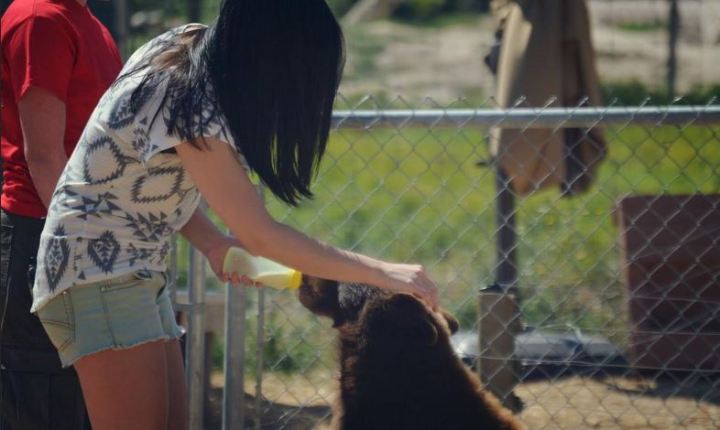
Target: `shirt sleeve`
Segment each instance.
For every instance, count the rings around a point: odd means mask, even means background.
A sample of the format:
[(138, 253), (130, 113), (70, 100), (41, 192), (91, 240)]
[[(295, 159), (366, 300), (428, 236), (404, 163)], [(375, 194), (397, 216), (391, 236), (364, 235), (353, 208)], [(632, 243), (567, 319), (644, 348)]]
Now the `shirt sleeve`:
[[(237, 147), (224, 117), (221, 112), (216, 112), (211, 116), (212, 109), (206, 108), (195, 116), (191, 128), (196, 139), (213, 138), (226, 143), (232, 148), (238, 161), (245, 170), (249, 170), (246, 160)], [(185, 141), (173, 133), (168, 133), (168, 122), (171, 114), (166, 103), (150, 125), (148, 136), (148, 143), (140, 153), (140, 158), (143, 163), (147, 163), (154, 155), (179, 145)], [(147, 106), (157, 112), (157, 104), (150, 102)]]
[(60, 23), (54, 21), (50, 18), (35, 16), (22, 23), (12, 35), (5, 46), (5, 54), (11, 78), (11, 86), (16, 100), (20, 100), (27, 92), (31, 86), (38, 87), (48, 91), (62, 101), (66, 101), (69, 83), (75, 60), (76, 48), (70, 36)]

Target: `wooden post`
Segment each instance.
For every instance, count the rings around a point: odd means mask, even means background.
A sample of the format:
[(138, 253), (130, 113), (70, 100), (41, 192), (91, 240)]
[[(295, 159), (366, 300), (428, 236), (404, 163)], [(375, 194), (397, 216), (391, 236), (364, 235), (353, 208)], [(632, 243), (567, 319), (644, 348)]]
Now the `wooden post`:
[(192, 23), (196, 23), (201, 22), (202, 0), (189, 0), (187, 4), (188, 10), (187, 8), (188, 14), (188, 21)]
[(674, 98), (676, 94), (677, 66), (677, 46), (680, 23), (680, 17), (677, 0), (670, 0), (670, 6), (668, 24), (668, 49), (667, 72), (667, 91), (670, 99)]
[(481, 379), (489, 390), (499, 398), (504, 406), (514, 411), (521, 409), (519, 402), (513, 391), (518, 382), (518, 366), (513, 358), (515, 338), (519, 328), (519, 311), (513, 295), (504, 292), (482, 291), (480, 295), (480, 337), (479, 348), (480, 352), (477, 367)]
[(128, 44), (129, 40), (129, 30), (128, 7), (127, 0), (117, 0), (113, 2), (114, 8), (114, 16), (115, 20), (114, 25), (116, 34), (115, 37), (117, 46), (122, 58), (127, 59), (129, 55), (130, 48)]
[(494, 285), (480, 292), (479, 299), (480, 316), (479, 321), (479, 356), (477, 367), (481, 380), (501, 401), (506, 407), (516, 412), (521, 409), (521, 401), (512, 393), (518, 382), (519, 366), (513, 359), (515, 344), (515, 337), (521, 326), (519, 309), (516, 303), (514, 294), (517, 284), (517, 269), (516, 258), (517, 238), (515, 226), (515, 198), (509, 180), (500, 167), (496, 166), (496, 259), (496, 281)]
[(504, 291), (508, 291), (517, 287), (517, 238), (515, 222), (515, 198), (510, 180), (502, 170), (500, 166), (496, 166), (496, 173), (496, 280), (495, 284), (498, 289)]

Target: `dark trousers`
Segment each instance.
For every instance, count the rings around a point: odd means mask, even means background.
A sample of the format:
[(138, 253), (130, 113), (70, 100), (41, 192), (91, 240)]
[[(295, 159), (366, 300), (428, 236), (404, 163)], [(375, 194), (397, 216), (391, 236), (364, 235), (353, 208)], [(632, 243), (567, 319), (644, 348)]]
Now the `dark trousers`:
[(56, 350), (49, 340), (37, 317), (29, 312), (32, 300), (31, 291), (34, 280), (35, 261), (44, 220), (15, 215), (3, 211), (1, 215), (0, 262), (0, 430), (84, 430), (90, 427), (78, 379), (73, 367), (62, 369)]

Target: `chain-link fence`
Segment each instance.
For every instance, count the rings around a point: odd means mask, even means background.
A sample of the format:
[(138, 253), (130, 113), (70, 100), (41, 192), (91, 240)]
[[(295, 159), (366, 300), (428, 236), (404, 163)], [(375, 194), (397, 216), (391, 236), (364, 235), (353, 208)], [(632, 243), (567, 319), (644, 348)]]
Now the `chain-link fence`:
[[(349, 110), (337, 111), (329, 148), (314, 187), (316, 198), (291, 211), (268, 196), (268, 206), (275, 217), (332, 244), (391, 260), (421, 262), (440, 286), (442, 306), (456, 315), (462, 327), (453, 340), (457, 353), (494, 385), (493, 379), (505, 371), (514, 385), (504, 399), (530, 428), (720, 428), (720, 106), (685, 107), (469, 109), (457, 106), (412, 110), (400, 100), (379, 108), (369, 98)], [(187, 245), (179, 243), (178, 285), (190, 284), (190, 305), (178, 305), (189, 313), (188, 366), (193, 426), (209, 428), (323, 428), (337, 389), (337, 359), (331, 323), (310, 315), (289, 291), (226, 289), (204, 275), (200, 263), (186, 263)], [(514, 298), (505, 312), (487, 306), (488, 297), (507, 297)], [(497, 355), (495, 342), (507, 334), (513, 343), (505, 358)], [(530, 178), (531, 188), (520, 191), (518, 177), (530, 170), (547, 173)], [(511, 141), (497, 136), (497, 127), (516, 130)], [(543, 140), (532, 140), (539, 129), (545, 133)], [(217, 332), (215, 337), (202, 337), (204, 331)], [(582, 187), (573, 186), (586, 173)], [(188, 302), (180, 290), (179, 303)]]

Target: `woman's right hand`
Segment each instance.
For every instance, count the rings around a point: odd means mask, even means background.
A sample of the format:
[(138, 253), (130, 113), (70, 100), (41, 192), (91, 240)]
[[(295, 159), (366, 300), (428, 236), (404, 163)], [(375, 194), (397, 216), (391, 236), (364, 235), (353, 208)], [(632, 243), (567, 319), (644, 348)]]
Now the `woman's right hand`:
[(438, 306), (438, 296), (437, 287), (427, 274), (422, 265), (413, 264), (385, 263), (381, 268), (385, 279), (377, 286), (396, 292), (412, 294), (427, 302), (433, 310), (437, 310)]

